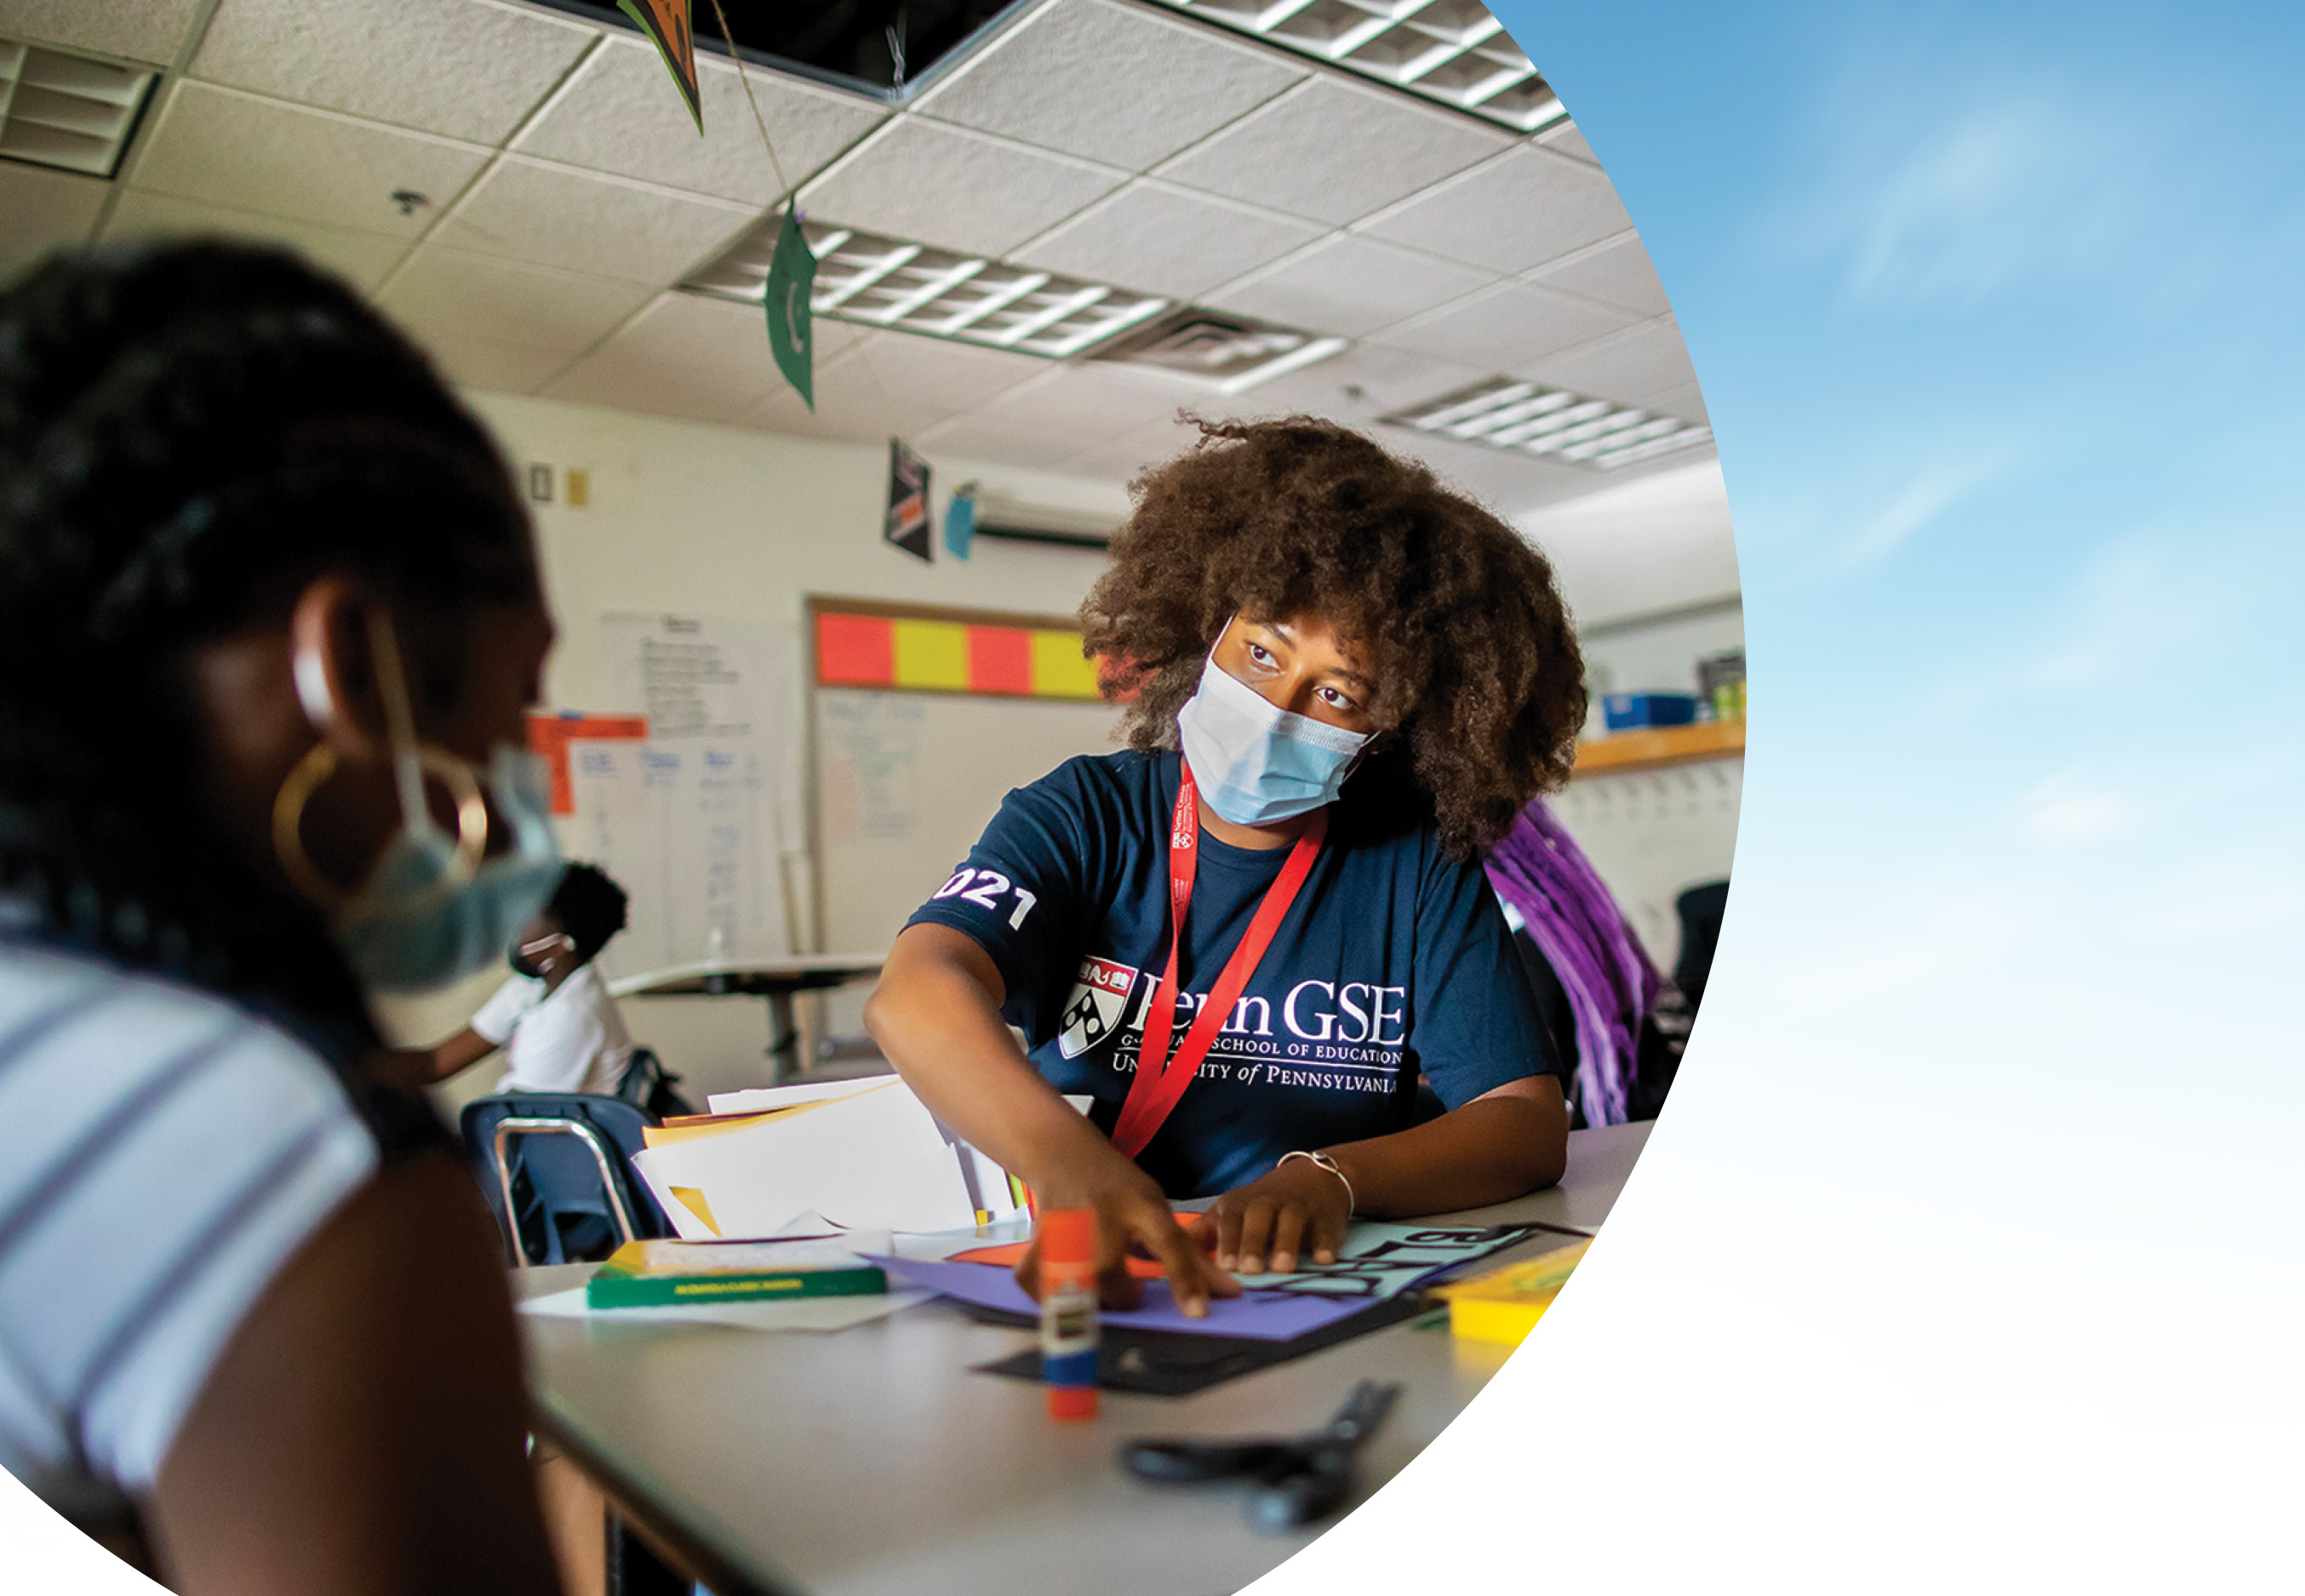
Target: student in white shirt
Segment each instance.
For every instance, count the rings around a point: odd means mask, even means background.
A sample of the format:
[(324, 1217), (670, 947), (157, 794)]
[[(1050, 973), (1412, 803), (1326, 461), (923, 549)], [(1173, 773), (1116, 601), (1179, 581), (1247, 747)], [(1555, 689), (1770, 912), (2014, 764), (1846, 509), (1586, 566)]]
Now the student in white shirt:
[(524, 927), (508, 959), (515, 973), (474, 1015), (468, 1027), (431, 1050), (431, 1080), (447, 1079), (502, 1047), (507, 1065), (497, 1092), (614, 1093), (633, 1057), (633, 1042), (593, 960), (626, 922), (627, 895), (605, 871), (587, 863), (568, 864), (549, 905)]
[(361, 1064), (380, 1044), (364, 990), (438, 986), (486, 965), (557, 878), (549, 819), (519, 751), (551, 635), (526, 515), (498, 450), (415, 350), (346, 286), (282, 252), (205, 243), (52, 256), (0, 294), (0, 1468), (182, 1596), (545, 1596), (559, 1588), (527, 1464), (521, 1353), (499, 1248), (455, 1143), (423, 1103), (367, 1083)]

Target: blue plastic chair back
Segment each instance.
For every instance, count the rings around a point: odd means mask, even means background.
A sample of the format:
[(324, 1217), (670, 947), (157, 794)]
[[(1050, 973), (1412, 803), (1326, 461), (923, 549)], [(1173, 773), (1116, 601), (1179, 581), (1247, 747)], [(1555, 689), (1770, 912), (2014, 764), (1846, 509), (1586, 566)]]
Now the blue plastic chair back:
[(604, 1257), (624, 1240), (669, 1236), (675, 1232), (628, 1159), (645, 1146), (642, 1130), (659, 1122), (653, 1115), (618, 1098), (591, 1094), (516, 1093), (481, 1099), (464, 1108), (460, 1126), (472, 1169), (517, 1265), (559, 1263)]

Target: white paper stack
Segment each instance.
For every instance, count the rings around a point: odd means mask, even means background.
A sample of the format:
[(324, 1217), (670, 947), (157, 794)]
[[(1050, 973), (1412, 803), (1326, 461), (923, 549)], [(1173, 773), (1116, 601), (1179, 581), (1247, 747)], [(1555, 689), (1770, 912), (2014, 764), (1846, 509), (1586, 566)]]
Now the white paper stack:
[(786, 1109), (771, 1117), (720, 1133), (651, 1147), (632, 1160), (685, 1240), (767, 1237), (808, 1210), (845, 1230), (944, 1230), (974, 1226), (978, 1211), (960, 1162), (968, 1150), (952, 1142), (911, 1090), (892, 1076), (837, 1084), (848, 1090), (827, 1095), (821, 1088), (771, 1089), (772, 1093), (807, 1092), (803, 1099), (751, 1093), (716, 1097), (716, 1111), (732, 1096), (746, 1100), (739, 1112)]

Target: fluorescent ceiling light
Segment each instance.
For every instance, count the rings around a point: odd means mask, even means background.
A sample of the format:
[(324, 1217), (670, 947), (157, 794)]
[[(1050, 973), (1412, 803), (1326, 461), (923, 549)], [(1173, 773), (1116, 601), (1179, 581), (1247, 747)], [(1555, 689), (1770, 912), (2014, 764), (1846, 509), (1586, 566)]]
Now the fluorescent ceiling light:
[[(1204, 389), (1229, 395), (1339, 352), (1347, 341), (1188, 307), (1124, 288), (810, 219), (802, 227), (818, 263), (811, 305), (818, 317), (1061, 360), (1083, 355), (1129, 364)], [(779, 212), (759, 222), (713, 262), (679, 284), (686, 292), (759, 305), (782, 217)]]
[[(819, 317), (1059, 359), (1081, 353), (1168, 310), (1171, 301), (1114, 286), (810, 219), (802, 228), (818, 264), (811, 305)], [(686, 291), (759, 304), (782, 218), (780, 211), (763, 219), (710, 265), (680, 284)]]
[(41, 46), (0, 38), (0, 157), (109, 178), (114, 174), (157, 74), (149, 70), (122, 65)]
[(1603, 471), (1712, 441), (1709, 426), (1532, 382), (1499, 376), (1380, 418), (1387, 424), (1513, 453), (1568, 461)]
[(1531, 132), (1565, 118), (1566, 110), (1536, 70), (1479, 0), (1156, 0), (1171, 9), (1205, 19), (1523, 132)]

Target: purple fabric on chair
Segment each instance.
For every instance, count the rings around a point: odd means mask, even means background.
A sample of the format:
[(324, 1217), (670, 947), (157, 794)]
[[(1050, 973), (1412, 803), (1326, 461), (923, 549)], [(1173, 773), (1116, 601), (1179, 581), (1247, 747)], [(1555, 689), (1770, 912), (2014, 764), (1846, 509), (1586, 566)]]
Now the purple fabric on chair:
[(1534, 799), (1484, 861), (1498, 894), (1519, 913), (1537, 948), (1560, 979), (1577, 1023), (1577, 1076), (1586, 1122), (1593, 1125), (1624, 1123), (1637, 1065), (1638, 1028), (1656, 998), (1660, 978), (1606, 887), (1544, 799)]

